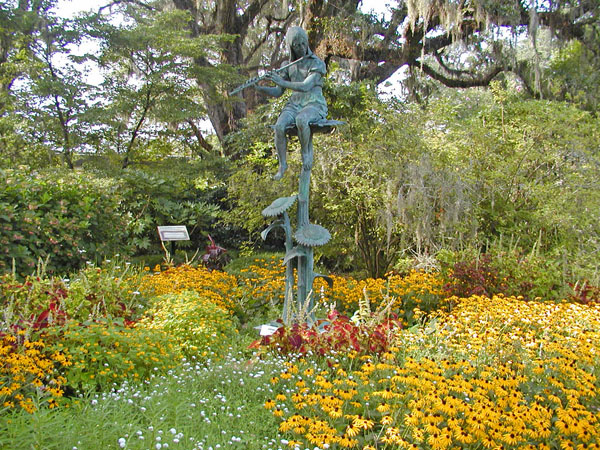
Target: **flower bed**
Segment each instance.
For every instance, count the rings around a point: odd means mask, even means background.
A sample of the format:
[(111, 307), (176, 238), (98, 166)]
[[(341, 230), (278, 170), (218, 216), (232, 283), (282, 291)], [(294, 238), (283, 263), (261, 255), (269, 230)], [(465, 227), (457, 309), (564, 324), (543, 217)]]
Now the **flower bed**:
[(281, 419), (280, 430), (288, 434), (293, 442), (306, 446), (349, 448), (412, 448), (435, 449), (460, 448), (598, 448), (600, 441), (599, 401), (600, 383), (600, 307), (523, 301), (499, 296), (491, 299), (480, 297), (460, 299), (451, 313), (442, 313), (425, 327), (399, 332), (395, 349), (380, 355), (366, 355), (357, 359), (355, 354), (332, 355), (325, 367), (305, 358), (290, 364), (273, 380), (278, 394), (264, 405)]

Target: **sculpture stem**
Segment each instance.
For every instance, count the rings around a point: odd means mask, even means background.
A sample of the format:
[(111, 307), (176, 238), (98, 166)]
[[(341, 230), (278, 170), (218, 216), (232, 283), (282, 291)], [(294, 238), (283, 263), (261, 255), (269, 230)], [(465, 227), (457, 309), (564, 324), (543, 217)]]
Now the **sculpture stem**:
[[(310, 321), (314, 321), (314, 315), (312, 311), (314, 307), (314, 300), (311, 295), (308, 305), (307, 300), (311, 292), (314, 279), (314, 256), (312, 247), (306, 247), (306, 256), (298, 257), (298, 273), (297, 306), (299, 312), (305, 308), (310, 313), (308, 317)], [(299, 180), (298, 207), (298, 229), (309, 224), (309, 201), (310, 181), (313, 156), (313, 135), (311, 130), (306, 150), (302, 154), (303, 165)]]
[[(290, 308), (290, 304), (293, 292), (294, 277), (293, 270), (293, 261), (289, 260), (286, 264), (285, 286), (283, 312), (283, 320), (286, 325), (290, 325), (291, 319)], [(288, 213), (284, 211), (283, 215), (285, 235), (285, 244), (286, 254), (292, 250), (293, 246), (291, 224)]]

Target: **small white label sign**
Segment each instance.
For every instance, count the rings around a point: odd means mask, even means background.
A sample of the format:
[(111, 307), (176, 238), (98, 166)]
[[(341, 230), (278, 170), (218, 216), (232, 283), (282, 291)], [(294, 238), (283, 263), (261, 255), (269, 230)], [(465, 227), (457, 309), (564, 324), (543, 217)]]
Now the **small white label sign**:
[(161, 241), (174, 241), (189, 240), (189, 235), (186, 226), (158, 226), (157, 228)]
[(260, 328), (260, 333), (258, 333), (262, 336), (269, 336), (275, 333), (279, 327), (275, 327), (270, 325), (262, 325)]

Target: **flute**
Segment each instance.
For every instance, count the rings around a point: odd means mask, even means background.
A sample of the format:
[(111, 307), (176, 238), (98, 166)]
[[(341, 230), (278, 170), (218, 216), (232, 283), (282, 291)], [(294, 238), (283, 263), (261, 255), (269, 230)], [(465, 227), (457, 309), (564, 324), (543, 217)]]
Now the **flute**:
[(234, 95), (243, 90), (266, 78), (269, 73), (278, 73), (294, 65), (307, 58), (309, 56), (305, 54), (305, 56), (294, 61), (278, 69), (273, 70), (266, 73), (260, 76), (255, 77), (251, 78), (236, 88), (229, 92), (229, 96)]

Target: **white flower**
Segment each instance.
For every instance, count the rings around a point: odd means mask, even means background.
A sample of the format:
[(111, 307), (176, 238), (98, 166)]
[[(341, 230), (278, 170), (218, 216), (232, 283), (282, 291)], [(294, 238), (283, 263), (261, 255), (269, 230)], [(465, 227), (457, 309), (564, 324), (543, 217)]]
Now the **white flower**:
[(125, 448), (126, 444), (126, 439), (124, 438), (120, 438), (118, 439), (118, 443), (120, 447), (121, 448)]

